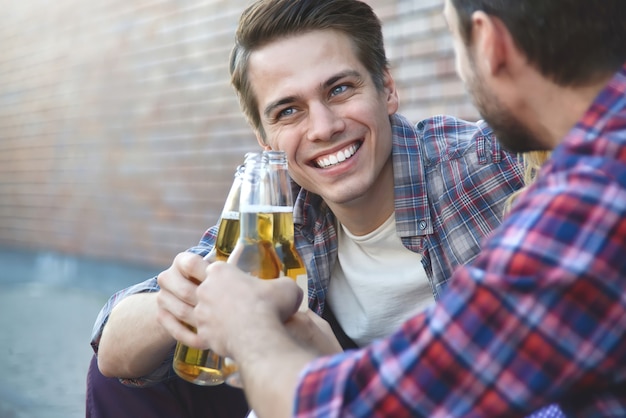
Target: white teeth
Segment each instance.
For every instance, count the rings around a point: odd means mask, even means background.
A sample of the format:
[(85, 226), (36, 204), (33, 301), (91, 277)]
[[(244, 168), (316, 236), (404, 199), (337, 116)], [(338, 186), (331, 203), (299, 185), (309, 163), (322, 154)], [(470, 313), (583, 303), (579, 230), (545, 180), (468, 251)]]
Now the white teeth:
[(321, 168), (326, 168), (332, 165), (335, 165), (348, 159), (355, 154), (356, 151), (359, 147), (353, 144), (344, 150), (340, 151), (333, 155), (316, 160), (317, 165)]

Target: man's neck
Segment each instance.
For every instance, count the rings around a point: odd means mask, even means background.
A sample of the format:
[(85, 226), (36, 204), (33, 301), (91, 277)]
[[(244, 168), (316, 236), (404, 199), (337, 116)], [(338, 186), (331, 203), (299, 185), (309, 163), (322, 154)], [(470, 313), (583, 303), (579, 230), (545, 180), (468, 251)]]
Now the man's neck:
[(541, 94), (531, 95), (526, 109), (530, 109), (527, 116), (528, 120), (532, 121), (528, 126), (534, 126), (535, 132), (540, 139), (552, 149), (560, 143), (567, 134), (584, 115), (598, 95), (605, 87), (612, 76), (607, 76), (596, 82), (585, 86), (571, 87), (560, 86), (546, 80), (542, 80), (542, 90), (534, 89)]
[(329, 207), (333, 212), (339, 223), (343, 225), (353, 234), (359, 236), (367, 234), (373, 231), (383, 224), (392, 214), (395, 208), (394, 201), (394, 181), (392, 164), (390, 159), (376, 182), (369, 190), (366, 194), (353, 201), (343, 204), (335, 204), (328, 202)]

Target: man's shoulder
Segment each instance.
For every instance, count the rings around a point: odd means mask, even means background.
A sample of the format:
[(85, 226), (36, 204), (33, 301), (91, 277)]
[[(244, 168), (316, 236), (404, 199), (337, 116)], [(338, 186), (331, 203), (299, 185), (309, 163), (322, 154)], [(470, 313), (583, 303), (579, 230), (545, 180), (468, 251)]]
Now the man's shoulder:
[(423, 119), (416, 123), (416, 130), (424, 135), (435, 136), (446, 136), (446, 134), (451, 133), (458, 135), (468, 135), (472, 136), (476, 134), (484, 136), (493, 136), (492, 130), (484, 120), (471, 121), (453, 116), (443, 114), (439, 114)]
[(406, 118), (399, 115), (394, 118), (394, 135), (396, 135), (396, 143), (402, 144), (408, 149), (414, 147), (419, 148), (423, 159), (427, 166), (437, 165), (442, 162), (459, 158), (470, 153), (474, 154), (479, 165), (491, 162), (500, 162), (503, 158), (516, 160), (517, 158), (504, 151), (498, 142), (490, 126), (484, 120), (470, 121), (447, 115), (437, 115), (421, 120), (414, 124), (410, 124)]
[(476, 149), (483, 145), (490, 144), (496, 140), (491, 129), (485, 122), (481, 120), (473, 122), (447, 115), (437, 115), (420, 121), (416, 125), (416, 130), (424, 148), (425, 155), (430, 159), (436, 159), (444, 155), (450, 158), (461, 155), (470, 150)]

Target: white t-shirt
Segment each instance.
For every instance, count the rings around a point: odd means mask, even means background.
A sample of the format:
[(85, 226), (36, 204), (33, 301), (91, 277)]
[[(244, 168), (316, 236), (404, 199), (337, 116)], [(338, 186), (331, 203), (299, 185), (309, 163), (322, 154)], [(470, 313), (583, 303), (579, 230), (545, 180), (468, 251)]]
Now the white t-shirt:
[(395, 230), (395, 213), (376, 230), (364, 236), (353, 236), (342, 224), (338, 231), (338, 259), (332, 271), (327, 300), (338, 322), (346, 334), (359, 346), (367, 345), (375, 339), (386, 337), (397, 330), (402, 323), (434, 302), (432, 290), (421, 261), (421, 255), (405, 248)]

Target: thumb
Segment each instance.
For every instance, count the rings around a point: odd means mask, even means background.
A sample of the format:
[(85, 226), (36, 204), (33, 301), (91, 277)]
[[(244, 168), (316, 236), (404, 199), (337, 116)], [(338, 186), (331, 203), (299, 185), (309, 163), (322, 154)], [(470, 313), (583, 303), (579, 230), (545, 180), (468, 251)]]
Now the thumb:
[(298, 311), (299, 307), (304, 296), (302, 290), (295, 282), (295, 281), (287, 277), (283, 277), (275, 279), (262, 281), (270, 286), (269, 295), (272, 299), (274, 304), (278, 310), (278, 313), (281, 321), (284, 322), (291, 317), (294, 313)]

